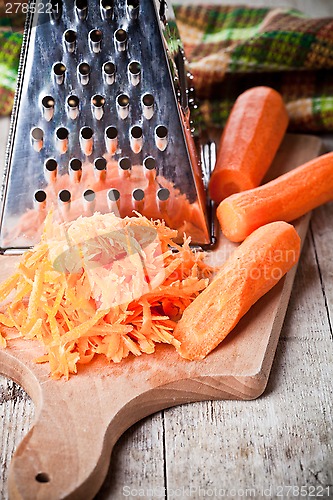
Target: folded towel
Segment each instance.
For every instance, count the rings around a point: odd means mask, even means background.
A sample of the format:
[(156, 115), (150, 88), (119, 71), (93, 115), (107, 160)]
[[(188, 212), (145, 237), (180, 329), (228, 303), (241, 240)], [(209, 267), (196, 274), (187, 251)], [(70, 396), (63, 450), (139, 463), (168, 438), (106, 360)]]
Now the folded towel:
[(16, 86), (17, 72), (20, 53), (22, 40), (22, 33), (25, 19), (25, 15), (19, 12), (9, 16), (7, 12), (8, 10), (6, 2), (0, 2), (0, 115), (6, 115), (10, 114), (12, 107), (14, 94)]
[[(176, 5), (175, 10), (178, 26), (192, 73), (194, 77), (194, 83), (200, 103), (200, 120), (203, 127), (223, 127), (233, 103), (239, 94), (247, 88), (257, 85), (268, 85), (280, 91), (285, 99), (290, 117), (290, 129), (296, 131), (333, 131), (333, 18), (312, 19), (295, 10), (283, 9), (256, 8), (243, 6), (197, 5)], [(0, 114), (8, 114), (11, 108), (15, 85), (22, 34), (19, 30), (22, 25), (22, 16), (9, 19), (3, 16), (0, 20)]]
[(220, 127), (224, 125), (233, 103), (238, 95), (249, 87), (260, 85), (268, 85), (282, 93), (290, 116), (290, 129), (297, 131), (333, 131), (333, 18), (311, 19), (295, 10), (285, 9), (253, 8), (238, 6), (197, 6), (175, 6), (177, 23), (194, 78), (197, 94), (201, 101), (200, 111), (205, 125)]

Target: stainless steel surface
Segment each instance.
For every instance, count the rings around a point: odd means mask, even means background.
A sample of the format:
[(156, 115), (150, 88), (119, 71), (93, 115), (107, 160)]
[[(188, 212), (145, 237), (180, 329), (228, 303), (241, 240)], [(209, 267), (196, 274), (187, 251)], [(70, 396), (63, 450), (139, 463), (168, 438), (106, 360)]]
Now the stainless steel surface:
[[(21, 70), (7, 158), (0, 240), (1, 248), (26, 248), (38, 241), (42, 219), (41, 204), (45, 213), (53, 206), (56, 221), (74, 218), (92, 208), (105, 213), (115, 204), (121, 216), (131, 215), (133, 208), (152, 218), (164, 217), (169, 225), (191, 236), (195, 244), (208, 244), (210, 240), (201, 168), (197, 159), (190, 129), (184, 59), (171, 8), (158, 0), (75, 0), (53, 0), (53, 14), (47, 14), (47, 0), (43, 0), (45, 8), (31, 15), (25, 34), (25, 48), (21, 60)], [(94, 204), (83, 195), (89, 190), (95, 193)], [(106, 168), (96, 169), (96, 160), (104, 158)], [(36, 192), (45, 192), (46, 200), (36, 201)], [(118, 192), (120, 197), (111, 200), (109, 194)]]

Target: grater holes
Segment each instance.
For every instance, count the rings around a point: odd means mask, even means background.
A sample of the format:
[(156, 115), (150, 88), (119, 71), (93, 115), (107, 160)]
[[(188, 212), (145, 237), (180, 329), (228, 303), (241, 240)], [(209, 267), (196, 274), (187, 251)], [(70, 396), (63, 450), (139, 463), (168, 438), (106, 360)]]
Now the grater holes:
[(37, 190), (36, 192), (35, 190), (33, 197), (34, 207), (38, 210), (42, 210), (46, 208), (46, 203), (47, 195), (45, 191), (43, 190)]
[(127, 7), (126, 5), (127, 14), (128, 18), (133, 20), (138, 18), (139, 13), (139, 9), (140, 3), (139, 5), (139, 0), (127, 0)]
[(82, 85), (87, 85), (89, 81), (90, 77), (90, 66), (88, 63), (84, 62), (83, 62), (79, 64), (78, 68), (78, 72), (79, 80)]
[(146, 178), (147, 178), (149, 182), (153, 182), (155, 180), (156, 174), (156, 160), (152, 157), (150, 156), (145, 158), (143, 163), (144, 169), (144, 174)]
[(104, 64), (103, 68), (104, 72), (108, 75), (113, 75), (115, 73), (116, 69), (116, 68), (115, 64), (111, 62), (108, 62)]
[(103, 72), (103, 76), (105, 83), (107, 83), (109, 85), (113, 84), (115, 80), (116, 66), (113, 62), (109, 61), (103, 64), (103, 69), (102, 67)]
[(118, 164), (120, 171), (120, 175), (124, 176), (125, 177), (129, 177), (131, 172), (132, 165), (130, 160), (128, 157), (124, 157), (120, 159), (119, 158)]
[(89, 127), (83, 127), (81, 130), (81, 137), (86, 140), (92, 139), (93, 135), (93, 130)]
[(56, 63), (53, 68), (55, 74), (59, 76), (63, 75), (65, 73), (66, 69), (65, 65), (62, 63)]
[(84, 154), (88, 156), (92, 154), (93, 146), (93, 130), (89, 127), (85, 127), (81, 128), (80, 133), (80, 142), (81, 148)]
[(117, 189), (113, 188), (111, 188), (107, 193), (107, 201), (108, 207), (110, 211), (116, 211), (118, 212), (120, 201), (120, 193)]
[(101, 171), (106, 170), (107, 163), (105, 158), (104, 157), (100, 157), (95, 160), (94, 165), (96, 169), (97, 170)]
[(133, 189), (132, 195), (134, 200), (137, 201), (142, 201), (144, 198), (144, 191), (142, 189), (138, 188), (134, 190)]
[(96, 199), (96, 193), (91, 189), (86, 189), (82, 195), (83, 203), (83, 208), (86, 215), (92, 215), (94, 211)]
[(66, 152), (68, 148), (68, 140), (69, 132), (67, 128), (63, 127), (59, 127), (56, 131), (56, 146), (61, 155), (62, 154), (66, 153)]
[(64, 41), (66, 49), (69, 53), (73, 53), (75, 49), (77, 37), (77, 33), (73, 30), (69, 30), (66, 30), (64, 34)]
[(105, 134), (106, 132), (106, 137), (111, 140), (112, 140), (116, 139), (118, 135), (118, 131), (116, 127), (112, 126), (111, 126), (107, 128)]
[(138, 153), (141, 151), (143, 143), (143, 132), (141, 127), (139, 126), (133, 126), (130, 131), (130, 142), (131, 148), (134, 153)]
[(131, 130), (131, 135), (134, 139), (138, 139), (142, 138), (142, 128), (139, 126), (133, 126)]
[(141, 77), (141, 64), (137, 61), (131, 61), (128, 66), (128, 70), (129, 80), (133, 86), (135, 86), (139, 84)]
[(127, 95), (123, 94), (122, 94), (118, 96), (117, 101), (120, 107), (126, 107), (129, 103), (129, 97)]
[(62, 141), (68, 139), (69, 132), (68, 131), (65, 127), (61, 127), (56, 130), (56, 137), (60, 140)]
[(74, 108), (78, 107), (79, 103), (79, 98), (77, 96), (73, 95), (72, 95), (68, 97), (67, 102), (67, 103), (70, 108)]
[(115, 31), (114, 37), (116, 49), (119, 51), (125, 51), (127, 47), (127, 33), (124, 29), (120, 28)]
[(80, 102), (78, 97), (74, 95), (69, 95), (66, 101), (67, 109), (68, 116), (72, 119), (76, 119), (79, 113), (79, 104)]
[(33, 130), (32, 128), (31, 134), (32, 138), (37, 141), (43, 140), (43, 130), (39, 128), (34, 128)]
[(48, 182), (52, 182), (56, 180), (57, 174), (57, 169), (58, 165), (56, 160), (52, 158), (50, 158), (45, 161), (44, 166), (44, 176), (46, 181)]
[(87, 0), (75, 0), (75, 8), (76, 14), (78, 18), (80, 21), (84, 21), (86, 19), (88, 11), (88, 5)]
[(120, 168), (125, 171), (126, 170), (130, 170), (131, 168), (131, 162), (129, 158), (128, 157), (124, 157), (120, 159), (118, 163)]
[(54, 112), (55, 99), (51, 96), (44, 96), (42, 99), (42, 108), (43, 116), (46, 121), (49, 121), (53, 118)]
[(89, 32), (89, 41), (91, 49), (94, 53), (97, 53), (101, 51), (102, 33), (102, 31), (98, 29), (94, 29)]
[(83, 194), (83, 197), (85, 201), (91, 203), (95, 201), (96, 197), (96, 193), (91, 189), (87, 189)]
[(129, 113), (129, 98), (126, 94), (122, 94), (118, 96), (116, 101), (117, 105), (117, 111), (120, 118), (123, 119), (127, 118), (127, 117)]
[(105, 129), (105, 141), (107, 150), (109, 154), (113, 154), (116, 152), (118, 145), (118, 132), (117, 128), (113, 126), (110, 126)]
[(34, 200), (38, 203), (44, 203), (46, 201), (47, 195), (45, 191), (43, 190), (36, 190), (34, 194)]
[(57, 161), (55, 159), (51, 158), (50, 158), (46, 160), (45, 165), (45, 169), (49, 172), (54, 172), (57, 168)]
[(81, 63), (78, 69), (80, 74), (84, 76), (86, 76), (90, 74), (90, 67), (88, 63)]
[(105, 180), (106, 176), (107, 167), (107, 163), (104, 157), (100, 157), (94, 160), (94, 173), (97, 180), (101, 181)]
[(144, 167), (148, 170), (154, 170), (156, 167), (156, 161), (153, 157), (149, 156), (151, 157), (146, 157), (144, 160)]
[(103, 20), (108, 20), (112, 19), (113, 16), (114, 4), (113, 0), (101, 0), (100, 2), (100, 6), (101, 16)]
[(66, 67), (63, 62), (58, 62), (53, 65), (53, 75), (55, 82), (59, 85), (63, 84), (65, 76), (66, 71)]
[(82, 174), (82, 161), (76, 158), (74, 158), (70, 160), (69, 165), (69, 174), (71, 181), (76, 183), (80, 182)]
[(30, 134), (31, 136), (31, 140), (33, 148), (36, 152), (39, 152), (42, 148), (43, 147), (44, 133), (42, 129), (38, 127), (36, 127), (32, 129)]
[(125, 30), (121, 28), (115, 31), (115, 37), (118, 42), (125, 42), (127, 39), (127, 34)]
[(90, 30), (89, 36), (91, 41), (95, 43), (101, 42), (102, 38), (102, 32), (100, 30), (96, 29), (91, 31)]
[(157, 192), (157, 197), (159, 201), (164, 202), (168, 200), (170, 196), (170, 191), (166, 188), (160, 188)]
[(101, 95), (97, 94), (91, 98), (91, 102), (92, 110), (94, 116), (97, 120), (101, 119), (104, 113), (104, 109), (105, 99), (106, 98)]
[(64, 37), (65, 41), (69, 43), (75, 43), (76, 41), (77, 36), (75, 31), (73, 30), (67, 30), (66, 32), (65, 30)]
[(151, 119), (154, 113), (154, 101), (155, 103), (154, 96), (148, 93), (142, 96), (142, 104), (143, 114), (146, 119)]
[(108, 199), (112, 202), (116, 202), (119, 201), (120, 197), (120, 192), (116, 189), (112, 188), (108, 191), (107, 195)]
[(53, 97), (49, 96), (45, 96), (42, 100), (42, 106), (47, 109), (50, 109), (54, 107), (55, 101)]
[(77, 159), (78, 158), (74, 158), (70, 160), (70, 164), (69, 164), (71, 169), (76, 172), (82, 170), (82, 164), (81, 160)]
[(58, 197), (59, 201), (63, 203), (69, 203), (71, 200), (71, 192), (65, 189), (60, 191), (59, 190)]
[(157, 191), (156, 195), (157, 199), (157, 203), (160, 211), (163, 213), (166, 209), (168, 205), (168, 201), (170, 196), (170, 191), (166, 188), (161, 188)]
[(163, 139), (167, 137), (168, 133), (168, 131), (166, 127), (161, 125), (161, 126), (156, 127), (155, 133), (158, 138)]
[(137, 188), (132, 191), (132, 204), (134, 209), (138, 210), (142, 210), (144, 205), (144, 199), (145, 195), (144, 191), (141, 188)]
[(160, 125), (155, 128), (155, 143), (158, 149), (162, 151), (166, 149), (168, 141), (168, 129), (164, 125)]

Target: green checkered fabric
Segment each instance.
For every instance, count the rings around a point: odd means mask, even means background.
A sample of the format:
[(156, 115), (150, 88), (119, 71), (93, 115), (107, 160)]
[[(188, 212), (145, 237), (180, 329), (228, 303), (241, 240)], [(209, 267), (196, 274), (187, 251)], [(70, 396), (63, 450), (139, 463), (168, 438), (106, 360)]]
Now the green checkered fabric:
[[(258, 85), (268, 85), (278, 90), (283, 95), (290, 117), (290, 129), (296, 131), (333, 131), (333, 18), (311, 19), (297, 11), (289, 9), (252, 8), (244, 6), (198, 5), (176, 6), (175, 10), (178, 26), (192, 73), (198, 98), (200, 102), (200, 113), (199, 118), (203, 127), (223, 127), (233, 104), (238, 95), (247, 88)], [(9, 19), (2, 15), (0, 6), (0, 114), (9, 114), (12, 104), (21, 40), (22, 16)]]
[(194, 78), (195, 86), (200, 101), (201, 121), (203, 126), (223, 127), (233, 104), (238, 95), (248, 88), (258, 85), (268, 85), (282, 93), (290, 116), (290, 129), (296, 131), (333, 131), (333, 18), (311, 19), (296, 10), (285, 9), (252, 8), (241, 6), (200, 5), (196, 6), (175, 6), (178, 26)]
[(0, 115), (7, 115), (11, 112), (16, 85), (18, 64), (22, 40), (22, 33), (25, 16), (19, 13), (9, 17), (6, 11), (6, 2), (0, 0)]

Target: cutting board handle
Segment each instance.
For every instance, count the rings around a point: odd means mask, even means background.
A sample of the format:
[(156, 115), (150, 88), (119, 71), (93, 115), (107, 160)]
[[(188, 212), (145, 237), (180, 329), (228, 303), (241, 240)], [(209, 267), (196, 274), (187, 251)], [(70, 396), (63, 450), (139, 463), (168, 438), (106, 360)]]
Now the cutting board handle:
[(199, 379), (188, 378), (177, 380), (172, 371), (164, 373), (161, 367), (150, 379), (142, 364), (142, 372), (133, 372), (133, 360), (124, 360), (122, 366), (111, 365), (106, 373), (106, 365), (95, 363), (95, 368), (82, 366), (79, 375), (70, 377), (69, 381), (61, 380), (54, 381), (49, 376), (47, 366), (35, 364), (33, 360), (36, 354), (33, 344), (17, 338), (15, 345), (5, 350), (0, 350), (0, 364), (1, 372), (21, 385), (32, 398), (35, 404), (35, 423), (17, 448), (10, 465), (8, 485), (10, 500), (61, 500), (65, 499), (80, 500), (88, 500), (94, 497), (102, 485), (108, 470), (112, 449), (117, 440), (129, 427), (142, 418), (164, 408), (187, 402), (224, 397), (223, 385), (204, 381), (204, 387)]
[(11, 462), (9, 478), (9, 490), (11, 499), (28, 500), (32, 499), (59, 500), (64, 498), (87, 499), (92, 498), (101, 486), (107, 472), (113, 445), (118, 437), (118, 432), (114, 432), (113, 426), (104, 419), (93, 421), (95, 413), (88, 410), (83, 413), (75, 414), (77, 410), (74, 400), (68, 401), (51, 400), (47, 401), (43, 398), (42, 408), (37, 409), (38, 413), (37, 420), (20, 444)]
[[(93, 498), (100, 488), (107, 473), (113, 446), (122, 433), (138, 418), (132, 407), (132, 401), (137, 399), (137, 390), (125, 390), (123, 384), (118, 385), (113, 377), (91, 377), (89, 370), (82, 369), (80, 375), (71, 377), (69, 381), (61, 380), (54, 381), (49, 377), (47, 365), (35, 365), (31, 344), (20, 341), (16, 349), (10, 347), (5, 350), (0, 350), (0, 362), (1, 372), (22, 386), (34, 401), (35, 407), (35, 422), (16, 450), (10, 465), (8, 484), (10, 500), (43, 500), (78, 499), (87, 500)], [(23, 363), (17, 356), (24, 352), (27, 357)], [(30, 347), (25, 353), (25, 347)]]
[[(17, 340), (17, 349), (0, 351), (0, 364), (2, 372), (20, 384), (33, 399), (36, 409), (36, 421), (17, 449), (11, 462), (9, 474), (9, 494), (11, 500), (61, 500), (65, 499), (80, 500), (88, 500), (94, 497), (102, 485), (108, 470), (112, 449), (119, 437), (132, 425), (139, 420), (159, 410), (179, 404), (210, 399), (222, 399), (228, 397), (229, 385), (211, 377), (190, 377), (190, 373), (184, 378), (175, 377), (171, 370), (164, 373), (161, 367), (155, 374), (154, 379), (150, 379), (142, 366), (142, 377), (140, 381), (138, 372), (135, 378), (132, 368), (133, 360), (124, 361), (118, 372), (115, 366), (109, 367), (115, 370), (112, 374), (105, 374), (105, 364), (99, 371), (97, 364), (92, 377), (90, 369), (83, 368), (78, 376), (73, 376), (67, 381), (61, 380), (53, 381), (48, 374), (48, 368), (33, 363), (31, 355), (23, 364), (17, 357), (28, 343)], [(129, 371), (122, 380), (120, 374), (126, 370), (126, 366)], [(167, 350), (165, 360), (167, 364), (167, 354), (174, 354)]]

